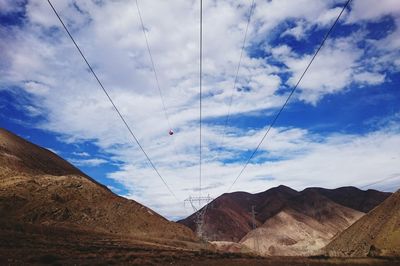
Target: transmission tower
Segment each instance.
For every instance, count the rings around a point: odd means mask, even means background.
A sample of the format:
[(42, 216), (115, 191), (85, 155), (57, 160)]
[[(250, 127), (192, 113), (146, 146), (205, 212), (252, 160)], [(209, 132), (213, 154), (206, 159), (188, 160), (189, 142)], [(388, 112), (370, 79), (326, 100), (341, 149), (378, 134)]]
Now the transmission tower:
[(254, 207), (256, 206), (252, 205), (252, 212), (251, 210), (252, 218), (252, 228), (254, 233), (254, 248), (257, 252), (258, 254), (259, 252), (259, 245), (258, 236), (257, 232), (254, 231), (257, 227), (256, 220), (256, 216), (255, 218), (256, 213)]
[[(213, 198), (208, 195), (209, 196), (194, 196), (196, 197), (190, 196), (188, 198), (184, 200), (184, 204), (190, 203), (191, 206), (196, 215), (196, 222), (195, 220), (196, 226), (196, 231), (197, 235), (200, 239), (207, 240), (205, 235), (204, 232), (204, 216), (209, 204), (213, 199)], [(203, 209), (200, 207), (204, 205)]]

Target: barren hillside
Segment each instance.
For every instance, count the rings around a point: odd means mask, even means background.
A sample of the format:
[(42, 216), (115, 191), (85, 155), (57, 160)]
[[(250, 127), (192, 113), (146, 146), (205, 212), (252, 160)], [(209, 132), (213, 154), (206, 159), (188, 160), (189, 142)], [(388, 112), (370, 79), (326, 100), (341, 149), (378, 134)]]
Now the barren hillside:
[[(229, 241), (238, 242), (248, 233), (252, 230), (252, 218), (251, 211), (253, 205), (255, 210), (255, 222), (258, 227), (262, 225), (268, 220), (285, 209), (289, 208), (336, 229), (335, 233), (346, 228), (354, 221), (354, 217), (359, 217), (360, 211), (369, 211), (388, 197), (392, 193), (387, 193), (371, 190), (363, 191), (354, 187), (347, 187), (335, 189), (311, 188), (298, 192), (288, 187), (282, 185), (256, 194), (252, 194), (244, 192), (239, 192), (227, 193), (222, 195), (209, 204), (205, 213), (203, 230), (208, 239), (215, 241)], [(196, 227), (195, 223), (196, 215), (194, 214), (178, 222), (190, 227), (194, 232)]]
[(376, 191), (378, 190), (369, 189), (365, 191), (359, 189), (355, 187), (347, 186), (349, 187), (342, 187), (335, 189), (312, 188), (308, 188), (303, 191), (315, 191), (324, 196), (341, 205), (363, 212), (367, 213), (368, 212), (381, 203), (393, 193), (384, 192)]
[(363, 217), (346, 230), (336, 237), (326, 248), (327, 254), (334, 256), (351, 256), (355, 257), (362, 256), (400, 256), (400, 189), (381, 204)]
[(176, 223), (170, 222), (150, 209), (134, 201), (113, 194), (110, 190), (94, 181), (76, 168), (55, 154), (22, 139), (3, 129), (0, 129), (0, 204), (1, 222), (8, 224), (19, 223), (26, 223), (40, 225), (49, 225), (82, 228), (97, 231), (142, 237), (178, 239), (185, 240), (192, 240), (196, 238), (190, 229)]
[[(289, 199), (298, 194), (298, 192), (290, 188), (283, 186), (279, 186), (257, 194), (252, 194), (244, 192), (239, 192), (227, 193), (222, 195), (209, 204), (205, 213), (204, 233), (211, 240), (239, 242), (252, 228), (252, 217), (251, 212), (252, 206), (255, 206), (256, 214), (256, 222), (257, 226), (262, 224), (266, 219), (271, 217), (281, 210)], [(195, 224), (196, 214), (192, 215), (178, 222), (183, 224), (195, 231)]]
[(289, 207), (289, 205), (274, 216), (270, 218), (260, 227), (250, 232), (239, 242), (263, 255), (288, 256), (299, 256), (312, 255), (327, 244), (335, 235), (345, 229), (361, 217), (363, 213), (343, 206), (335, 203), (314, 191), (307, 191), (295, 197)]

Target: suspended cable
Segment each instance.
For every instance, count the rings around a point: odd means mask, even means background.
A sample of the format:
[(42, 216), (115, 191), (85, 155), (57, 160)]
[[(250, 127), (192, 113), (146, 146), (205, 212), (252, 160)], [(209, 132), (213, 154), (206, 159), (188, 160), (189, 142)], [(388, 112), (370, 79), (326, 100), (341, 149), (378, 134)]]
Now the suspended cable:
[(162, 104), (163, 110), (170, 129), (171, 131), (172, 129), (170, 121), (165, 103), (164, 97), (161, 89), (155, 65), (150, 47), (147, 36), (146, 31), (139, 7), (138, 0), (135, 0), (136, 5), (138, 14), (140, 20), (141, 26), (145, 40), (147, 48), (153, 71), (156, 82), (156, 86), (157, 86)]
[(128, 124), (115, 104), (107, 91), (93, 69), (89, 63), (81, 50), (78, 45), (75, 41), (65, 24), (52, 4), (50, 0), (47, 0), (50, 6), (59, 20), (66, 32), (78, 51), (82, 58), (85, 62), (89, 69), (105, 94), (115, 110), (133, 138), (133, 139), (139, 147), (158, 176), (162, 181), (168, 190), (174, 198), (178, 201), (179, 201), (175, 194), (168, 185), (155, 166), (148, 155), (143, 148), (139, 141), (136, 137)]
[(240, 177), (244, 171), (247, 167), (249, 163), (256, 153), (273, 126), (284, 109), (292, 96), (308, 70), (316, 57), (323, 46), (325, 42), (337, 23), (344, 11), (347, 7), (351, 1), (352, 0), (347, 0), (346, 4), (343, 7), (341, 11), (332, 25), (329, 30), (325, 35), (317, 50), (316, 51), (305, 69), (297, 82), (291, 91), (283, 105), (277, 113), (265, 133), (261, 140), (244, 165), (239, 174), (229, 188), (228, 191), (229, 192), (233, 186)]
[(203, 54), (202, 54), (203, 30), (203, 7), (202, 0), (200, 0), (200, 27), (199, 38), (200, 42), (199, 61), (199, 91), (200, 89), (199, 96), (199, 194), (201, 197), (202, 177), (202, 60)]
[(365, 189), (363, 188), (369, 187), (373, 185), (379, 184), (388, 180), (394, 179), (398, 179), (399, 178), (400, 180), (400, 176), (398, 174), (397, 176), (393, 176), (389, 177), (379, 180), (376, 181), (365, 185), (358, 187), (361, 189)]
[(224, 144), (224, 138), (226, 134), (226, 130), (231, 114), (231, 107), (233, 102), (233, 98), (236, 87), (238, 80), (239, 72), (241, 65), (244, 50), (246, 43), (248, 31), (249, 26), (251, 19), (255, 6), (255, 0), (253, 0), (250, 7), (250, 10), (248, 18), (244, 36), (241, 48), (240, 56), (236, 70), (233, 87), (232, 88), (228, 106), (228, 112), (225, 118), (223, 129), (221, 145), (222, 147)]
[[(167, 110), (164, 97), (161, 88), (159, 81), (158, 75), (156, 69), (152, 54), (148, 40), (147, 36), (146, 31), (141, 13), (138, 2), (138, 0), (135, 0), (137, 10), (141, 25), (142, 30), (145, 40), (147, 49), (155, 79), (162, 105), (164, 113), (169, 129), (169, 134), (171, 137), (174, 133), (174, 130), (170, 122), (169, 116)], [(175, 142), (175, 138), (172, 138), (172, 145), (176, 156), (178, 156), (178, 153), (176, 149)]]

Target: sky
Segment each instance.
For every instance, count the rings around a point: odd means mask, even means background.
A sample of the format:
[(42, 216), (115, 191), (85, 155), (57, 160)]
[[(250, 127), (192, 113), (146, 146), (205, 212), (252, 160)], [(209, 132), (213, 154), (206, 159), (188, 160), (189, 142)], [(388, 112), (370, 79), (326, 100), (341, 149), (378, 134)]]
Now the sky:
[[(0, 126), (58, 154), (119, 195), (138, 201), (170, 219), (176, 220), (194, 212), (184, 201), (188, 196), (210, 196), (216, 198), (228, 190), (265, 133), (274, 117), (285, 101), (345, 3), (341, 0), (257, 0), (251, 13), (251, 0), (203, 0), (202, 151), (202, 173), (200, 193), (199, 162), (199, 0), (138, 0), (140, 10), (165, 106), (164, 111), (135, 2), (126, 0), (102, 1), (52, 0), (53, 4), (140, 143), (176, 197), (171, 194), (134, 141), (70, 40), (47, 2), (40, 0), (0, 0)], [(288, 103), (257, 152), (230, 191), (260, 192), (282, 184), (300, 190), (309, 187), (335, 188), (345, 186), (394, 191), (400, 187), (400, 6), (396, 0), (352, 0)], [(239, 71), (237, 71), (249, 16), (250, 20)], [(175, 133), (171, 136), (167, 133), (171, 128)]]

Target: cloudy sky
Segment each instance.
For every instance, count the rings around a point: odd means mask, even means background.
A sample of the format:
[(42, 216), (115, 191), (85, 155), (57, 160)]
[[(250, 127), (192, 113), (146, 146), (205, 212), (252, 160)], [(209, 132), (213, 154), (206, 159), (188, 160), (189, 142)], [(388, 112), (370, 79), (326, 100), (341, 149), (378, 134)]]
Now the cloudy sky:
[[(127, 122), (158, 170), (178, 199), (174, 198), (151, 167), (123, 124), (58, 21), (46, 0), (0, 0), (0, 125), (60, 155), (118, 194), (138, 201), (171, 219), (182, 217), (193, 211), (182, 203), (186, 197), (199, 195), (199, 0), (138, 0), (139, 5), (166, 109), (165, 114), (134, 0), (101, 1), (52, 0), (54, 5)], [(353, 0), (343, 15), (283, 112), (256, 154), (231, 190), (256, 193), (281, 184), (300, 190), (311, 185), (332, 188), (348, 185), (392, 191), (400, 187), (400, 6), (396, 0)], [(251, 0), (203, 0), (203, 56), (202, 194), (216, 197), (226, 192), (261, 139), (276, 113), (282, 105), (345, 3), (341, 0), (256, 0), (251, 14)], [(252, 13), (236, 85), (235, 79), (248, 20)], [(175, 131), (173, 137), (168, 134), (170, 127)]]

